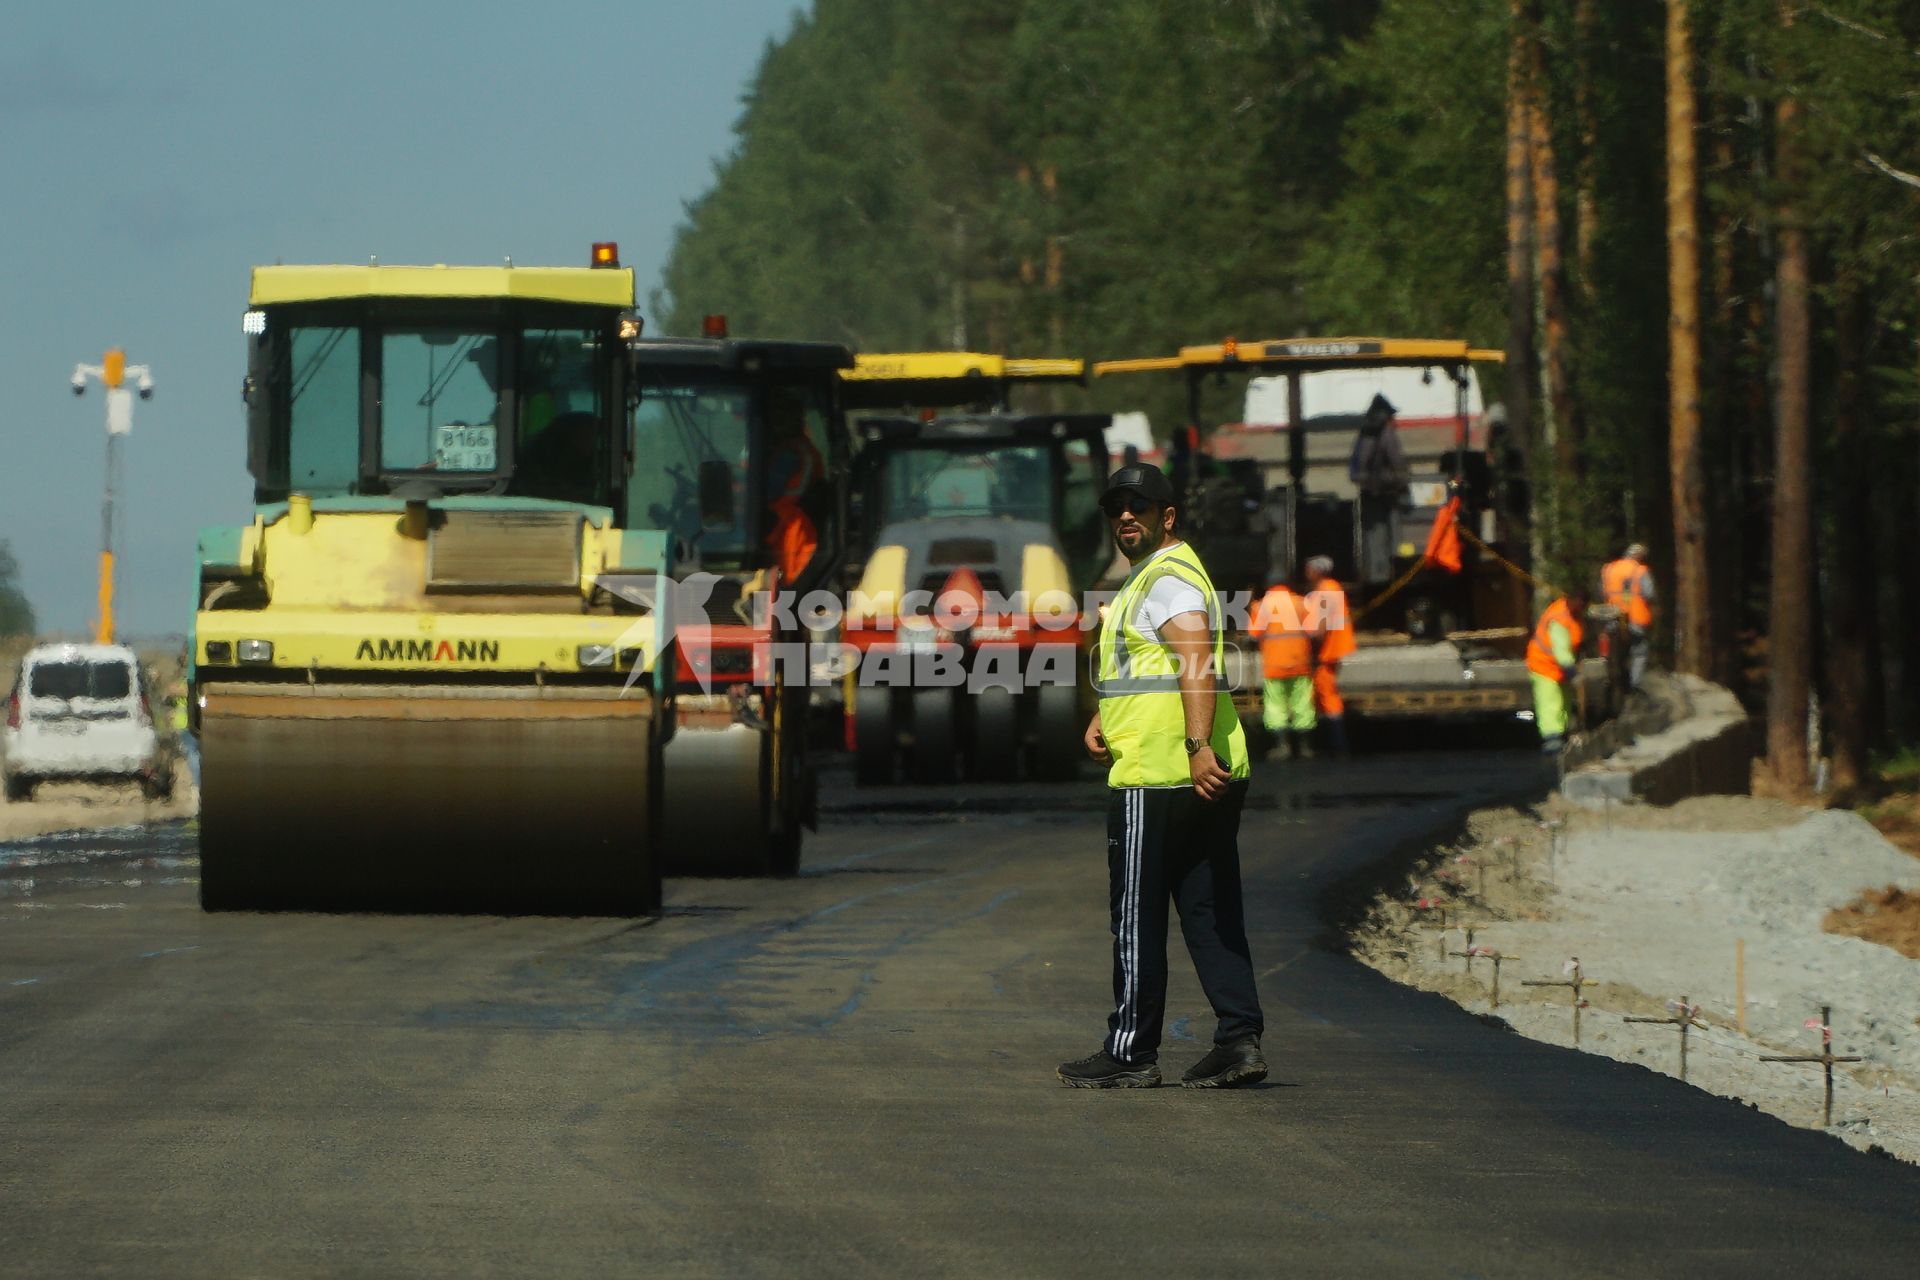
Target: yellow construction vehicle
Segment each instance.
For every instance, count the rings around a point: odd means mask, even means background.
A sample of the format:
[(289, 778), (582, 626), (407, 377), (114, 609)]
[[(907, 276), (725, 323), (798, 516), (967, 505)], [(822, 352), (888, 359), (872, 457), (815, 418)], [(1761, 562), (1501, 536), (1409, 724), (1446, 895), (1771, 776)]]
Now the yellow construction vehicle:
[(258, 504), (250, 524), (203, 531), (191, 649), (190, 716), (202, 750), (201, 899), (204, 908), (360, 908), (628, 914), (654, 911), (660, 902), (659, 798), (664, 745), (673, 728), (657, 630), (643, 593), (609, 591), (609, 580), (663, 581), (672, 568), (672, 537), (632, 509), (636, 466), (628, 419), (633, 280), (611, 244), (594, 246), (591, 268), (284, 266), (255, 268), (246, 316), (248, 457)]
[[(845, 736), (861, 783), (889, 783), (902, 763), (909, 780), (949, 782), (961, 766), (975, 779), (1034, 778), (1071, 777), (1091, 703), (1084, 676), (1082, 597), (1113, 555), (1098, 503), (1108, 464), (1105, 414), (1008, 412), (1012, 390), (1020, 385), (1084, 382), (1085, 362), (1067, 359), (1023, 360), (971, 353), (861, 354), (844, 375), (843, 396), (850, 411), (899, 410), (909, 416), (862, 418), (853, 484), (862, 527), (855, 546), (863, 562), (847, 614), (843, 640), (860, 658), (844, 679)], [(935, 418), (934, 411), (964, 406), (974, 411)]]
[(804, 829), (816, 824), (815, 782), (808, 755), (809, 637), (794, 615), (797, 601), (828, 583), (841, 564), (845, 528), (847, 434), (836, 397), (837, 374), (853, 365), (852, 352), (838, 344), (731, 338), (723, 316), (707, 316), (700, 338), (643, 338), (628, 344), (638, 468), (630, 485), (632, 517), (668, 531), (681, 553), (673, 660), (663, 676), (673, 691), (676, 729), (666, 752), (666, 844), (669, 875), (792, 875), (798, 870)]
[(1013, 390), (1021, 386), (1055, 385), (1085, 386), (1086, 361), (1072, 358), (1014, 358), (975, 352), (920, 352), (916, 353), (859, 353), (853, 367), (842, 372), (843, 401), (850, 413), (914, 413), (927, 410), (1009, 411)]
[[(1176, 372), (1187, 384), (1188, 424), (1173, 437), (1168, 470), (1183, 501), (1181, 524), (1224, 589), (1260, 591), (1275, 574), (1295, 575), (1309, 557), (1326, 556), (1347, 592), (1362, 648), (1343, 662), (1340, 680), (1348, 711), (1364, 719), (1467, 715), (1511, 718), (1530, 707), (1529, 685), (1519, 655), (1532, 620), (1528, 587), (1516, 569), (1526, 562), (1527, 489), (1521, 460), (1481, 401), (1475, 364), (1502, 361), (1503, 354), (1450, 339), (1339, 338), (1225, 342), (1184, 347), (1173, 356), (1098, 362), (1095, 376)], [(1377, 395), (1396, 412), (1388, 419), (1406, 463), (1404, 494), (1368, 510), (1350, 471), (1358, 434)], [(1455, 519), (1463, 535), (1458, 572), (1424, 562), (1434, 524)], [(1258, 672), (1234, 676), (1243, 715), (1257, 725)], [(1208, 391), (1224, 385), (1237, 397), (1208, 430)]]

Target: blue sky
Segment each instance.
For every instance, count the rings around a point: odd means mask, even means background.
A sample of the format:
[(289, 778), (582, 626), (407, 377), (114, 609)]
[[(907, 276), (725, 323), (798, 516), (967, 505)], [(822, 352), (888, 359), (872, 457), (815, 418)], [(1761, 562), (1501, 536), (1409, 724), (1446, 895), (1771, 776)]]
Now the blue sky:
[(138, 405), (126, 452), (118, 607), (122, 635), (183, 631), (191, 610), (194, 530), (247, 518), (252, 494), (244, 466), (241, 324), (250, 265), (275, 262), (496, 263), (583, 265), (591, 241), (616, 238), (644, 293), (654, 284), (684, 203), (706, 189), (765, 43), (786, 33), (803, 0), (629, 0), (625, 3), (413, 3), (280, 5), (252, 3), (34, 5), (10, 10), (0, 51), (0, 169), (7, 195), (0, 250), (0, 538), (10, 542), (43, 631), (82, 632), (93, 618), (104, 456), (104, 404), (97, 389), (76, 400), (67, 383), (73, 366), (116, 344), (155, 371), (156, 398)]

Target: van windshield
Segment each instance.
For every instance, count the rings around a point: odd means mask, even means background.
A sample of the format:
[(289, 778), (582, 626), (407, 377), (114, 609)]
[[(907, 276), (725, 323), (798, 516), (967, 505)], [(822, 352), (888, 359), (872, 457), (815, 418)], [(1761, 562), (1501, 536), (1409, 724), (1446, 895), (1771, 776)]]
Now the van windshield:
[(124, 699), (131, 693), (131, 671), (124, 662), (42, 662), (31, 667), (28, 685), (31, 696), (70, 699), (81, 697), (100, 699)]

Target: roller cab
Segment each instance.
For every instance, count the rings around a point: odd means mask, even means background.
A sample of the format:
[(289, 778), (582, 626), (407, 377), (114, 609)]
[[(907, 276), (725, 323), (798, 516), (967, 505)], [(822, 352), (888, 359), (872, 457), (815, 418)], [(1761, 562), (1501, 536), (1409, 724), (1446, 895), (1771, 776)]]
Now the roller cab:
[(633, 281), (624, 268), (258, 267), (246, 316), (248, 452), (257, 505), (249, 523), (202, 532), (193, 630), (190, 717), (202, 749), (202, 905), (208, 908), (389, 909), (629, 915), (655, 910), (660, 900), (659, 794), (665, 744), (673, 725), (651, 590), (672, 570), (670, 537), (630, 520), (634, 455), (627, 413)]

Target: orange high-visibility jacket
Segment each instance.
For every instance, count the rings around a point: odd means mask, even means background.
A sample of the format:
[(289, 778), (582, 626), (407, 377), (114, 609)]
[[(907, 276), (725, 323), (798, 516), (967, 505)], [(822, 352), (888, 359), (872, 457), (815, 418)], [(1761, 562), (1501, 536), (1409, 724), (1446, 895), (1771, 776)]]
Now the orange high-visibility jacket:
[(1603, 594), (1608, 603), (1619, 609), (1629, 624), (1641, 628), (1652, 626), (1653, 616), (1646, 589), (1649, 577), (1646, 567), (1633, 558), (1621, 557), (1605, 565), (1601, 574)]
[(1530, 671), (1557, 682), (1565, 679), (1562, 670), (1553, 653), (1550, 627), (1556, 623), (1566, 628), (1570, 647), (1577, 653), (1584, 639), (1584, 625), (1574, 615), (1566, 599), (1559, 598), (1542, 613), (1527, 647), (1526, 664)]
[(818, 528), (800, 501), (825, 474), (825, 459), (809, 439), (801, 435), (776, 444), (771, 467), (777, 468), (782, 453), (792, 454), (792, 468), (770, 503), (771, 527), (765, 539), (784, 584), (794, 582), (811, 561), (818, 546)]
[(1322, 636), (1320, 660), (1323, 664), (1335, 663), (1356, 651), (1357, 647), (1345, 592), (1336, 580), (1324, 577), (1307, 598), (1314, 611), (1327, 620)]
[(1265, 679), (1281, 679), (1310, 675), (1312, 668), (1311, 642), (1305, 626), (1306, 601), (1282, 583), (1271, 588), (1255, 608), (1250, 630), (1252, 635), (1259, 640)]
[(818, 547), (817, 526), (795, 498), (779, 497), (772, 505), (773, 526), (765, 539), (784, 585), (797, 579), (811, 561)]

